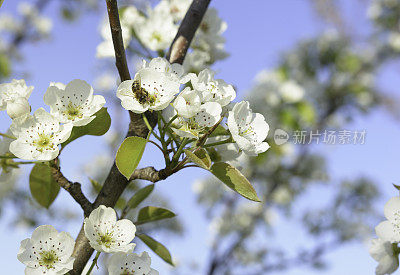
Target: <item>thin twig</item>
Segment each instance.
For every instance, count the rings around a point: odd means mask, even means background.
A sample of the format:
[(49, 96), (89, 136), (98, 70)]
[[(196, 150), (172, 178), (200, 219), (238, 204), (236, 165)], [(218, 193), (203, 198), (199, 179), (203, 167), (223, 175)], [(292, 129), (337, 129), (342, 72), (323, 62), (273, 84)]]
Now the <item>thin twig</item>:
[(52, 166), (51, 169), (52, 175), (56, 182), (71, 195), (76, 202), (80, 205), (84, 212), (84, 215), (87, 216), (90, 214), (93, 209), (93, 205), (92, 204), (86, 197), (83, 193), (81, 189), (81, 184), (77, 182), (72, 182), (67, 179), (62, 173), (59, 169), (58, 167)]

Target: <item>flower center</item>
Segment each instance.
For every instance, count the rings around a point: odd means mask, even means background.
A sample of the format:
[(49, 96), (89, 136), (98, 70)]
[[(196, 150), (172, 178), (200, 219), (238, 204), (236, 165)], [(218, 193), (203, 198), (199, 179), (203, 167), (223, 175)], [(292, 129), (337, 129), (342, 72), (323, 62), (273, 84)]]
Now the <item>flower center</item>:
[(59, 259), (55, 251), (53, 250), (49, 250), (51, 251), (43, 251), (38, 255), (40, 255), (40, 259), (39, 262), (40, 266), (44, 266), (48, 269), (53, 269), (55, 264), (59, 261)]
[(36, 149), (41, 152), (46, 149), (51, 148), (54, 146), (54, 143), (52, 143), (52, 135), (50, 135), (50, 136), (43, 133), (44, 134), (39, 134), (39, 138), (35, 141), (34, 142), (35, 146), (36, 144)]
[(106, 246), (108, 248), (112, 247), (111, 246), (113, 242), (114, 244), (113, 234), (108, 232), (105, 234), (100, 234), (97, 243), (98, 241), (98, 244)]
[(154, 33), (153, 31), (151, 38), (156, 40), (158, 43), (161, 42), (162, 38), (160, 34), (161, 33), (159, 33), (155, 31)]
[[(124, 269), (120, 275), (134, 275), (135, 273), (135, 271), (133, 270)], [(122, 270), (122, 267), (121, 268)]]
[(252, 126), (242, 127), (239, 126), (239, 135), (249, 140), (256, 140), (256, 135)]
[(67, 107), (65, 112), (64, 113), (68, 118), (68, 119), (73, 121), (77, 118), (82, 118), (82, 114), (80, 106), (76, 106), (72, 103), (70, 102)]

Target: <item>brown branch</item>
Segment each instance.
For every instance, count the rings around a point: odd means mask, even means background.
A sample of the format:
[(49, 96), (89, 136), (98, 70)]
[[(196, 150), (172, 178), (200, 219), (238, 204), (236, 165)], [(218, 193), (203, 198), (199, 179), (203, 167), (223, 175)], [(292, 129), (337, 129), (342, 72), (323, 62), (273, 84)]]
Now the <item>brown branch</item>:
[(182, 64), (186, 55), (188, 49), (197, 29), (199, 27), (204, 15), (207, 10), (210, 0), (193, 0), (181, 24), (175, 37), (169, 50), (167, 55), (167, 59), (172, 63), (177, 63)]
[(56, 182), (71, 195), (76, 202), (80, 205), (84, 212), (84, 215), (87, 216), (90, 214), (93, 209), (93, 205), (92, 204), (86, 197), (83, 193), (81, 189), (81, 184), (77, 182), (72, 182), (67, 179), (62, 173), (59, 168), (55, 167), (51, 167), (51, 169), (52, 175)]
[[(194, 0), (187, 13), (170, 48), (173, 59), (168, 58), (172, 64), (173, 62), (182, 64), (189, 45), (194, 35), (209, 4), (210, 0)], [(131, 79), (126, 61), (125, 50), (123, 45), (121, 25), (120, 25), (117, 2), (116, 0), (106, 0), (116, 59), (116, 65), (118, 69), (121, 80), (122, 81)], [(98, 196), (93, 204), (93, 208), (103, 205), (114, 207), (117, 201), (128, 184), (129, 181), (120, 173), (114, 163), (108, 175)], [(77, 275), (81, 273), (93, 252), (85, 235), (82, 226), (81, 230), (76, 240), (74, 251), (72, 256), (75, 257), (74, 269), (69, 272), (72, 275)], [(166, 178), (177, 170), (170, 171), (165, 169), (158, 171), (151, 167), (147, 167), (134, 172), (133, 178), (149, 180), (155, 182)], [(141, 115), (130, 112), (130, 123), (127, 136), (137, 136), (147, 138), (148, 130)], [(154, 127), (157, 122), (157, 118), (154, 113), (145, 112), (151, 126)], [(186, 41), (184, 45), (179, 41)], [(173, 57), (178, 56), (178, 58)]]
[(108, 14), (113, 43), (116, 62), (116, 66), (120, 75), (121, 81), (123, 81), (131, 79), (128, 66), (127, 65), (125, 50), (123, 41), (121, 23), (120, 25), (118, 6), (116, 0), (106, 0)]

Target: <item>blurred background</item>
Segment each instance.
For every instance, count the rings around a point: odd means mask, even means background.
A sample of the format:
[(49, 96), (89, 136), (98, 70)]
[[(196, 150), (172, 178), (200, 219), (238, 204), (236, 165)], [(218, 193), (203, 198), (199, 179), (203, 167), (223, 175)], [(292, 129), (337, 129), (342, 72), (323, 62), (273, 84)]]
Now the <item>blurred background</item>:
[[(373, 274), (376, 264), (368, 253), (368, 242), (374, 235), (373, 228), (382, 219), (384, 202), (398, 194), (391, 184), (399, 184), (397, 161), (400, 154), (399, 142), (400, 132), (399, 110), (400, 0), (343, 0), (227, 1), (211, 1), (211, 6), (196, 36), (184, 65), (187, 71), (197, 72), (208, 66), (217, 72), (217, 77), (235, 86), (239, 100), (249, 100), (255, 111), (264, 114), (271, 128), (268, 138), (271, 149), (255, 158), (242, 157), (232, 161), (256, 188), (262, 203), (250, 202), (234, 193), (204, 171), (196, 168), (186, 169), (157, 184), (153, 196), (141, 204), (167, 207), (177, 214), (177, 218), (139, 227), (139, 231), (148, 233), (166, 246), (172, 254), (176, 267), (171, 267), (151, 252), (152, 266), (162, 274), (282, 274), (290, 275), (313, 274)], [(5, 0), (0, 10), (0, 82), (23, 78), (35, 88), (30, 99), (33, 111), (43, 106), (43, 96), (50, 82), (68, 82), (76, 78), (85, 80), (95, 87), (95, 93), (105, 95), (112, 120), (112, 129), (103, 137), (84, 136), (71, 144), (61, 154), (62, 170), (67, 179), (81, 182), (85, 193), (94, 200), (127, 129), (128, 113), (122, 109), (115, 96), (118, 80), (105, 21), (105, 2), (93, 0), (63, 0), (11, 1)], [(63, 189), (48, 210), (35, 202), (30, 193), (28, 177), (31, 165), (12, 170), (12, 177), (0, 182), (0, 234), (3, 248), (0, 253), (3, 274), (23, 274), (24, 266), (16, 258), (20, 241), (30, 236), (35, 227), (42, 224), (51, 224), (76, 236), (81, 227), (82, 212)], [(146, 15), (145, 20), (157, 15), (163, 7), (158, 1), (119, 1), (122, 23), (125, 31), (130, 71), (134, 72), (142, 60), (162, 55), (169, 47), (153, 49), (141, 41), (128, 8), (134, 6)], [(173, 14), (172, 29), (177, 27), (190, 0), (166, 0), (170, 5), (179, 8), (161, 11)], [(163, 168), (162, 155), (149, 144), (140, 165)], [(339, 136), (343, 131), (366, 132), (364, 142), (340, 142)], [(116, 206), (121, 208), (134, 191), (148, 183), (133, 181)], [(291, 138), (284, 145), (277, 145), (272, 137), (275, 129), (284, 129)], [(0, 131), (4, 133), (12, 122), (5, 112), (0, 112)], [(335, 132), (337, 142), (323, 142), (325, 130)], [(296, 143), (296, 130), (308, 133), (305, 144)], [(310, 131), (321, 133), (320, 142), (308, 143)], [(150, 250), (137, 239), (137, 251)], [(93, 274), (104, 274), (104, 267)], [(164, 37), (169, 45), (173, 38)], [(133, 211), (129, 215), (132, 219), (137, 214)], [(213, 152), (217, 158), (222, 152)]]

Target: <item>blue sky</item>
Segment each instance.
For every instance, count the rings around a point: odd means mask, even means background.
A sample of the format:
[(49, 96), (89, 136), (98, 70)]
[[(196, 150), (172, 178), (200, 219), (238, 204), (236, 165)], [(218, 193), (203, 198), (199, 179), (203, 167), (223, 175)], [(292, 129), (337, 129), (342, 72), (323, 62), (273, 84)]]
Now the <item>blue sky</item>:
[[(301, 39), (314, 37), (326, 28), (313, 11), (309, 1), (302, 0), (270, 1), (261, 0), (237, 1), (220, 1), (213, 1), (211, 5), (217, 8), (221, 17), (228, 22), (228, 29), (225, 34), (227, 40), (226, 49), (232, 56), (213, 67), (219, 72), (218, 77), (236, 86), (240, 98), (251, 85), (251, 81), (257, 72), (266, 68), (273, 68), (282, 53), (292, 47)], [(57, 5), (53, 4), (43, 13), (53, 19), (54, 25), (52, 40), (33, 45), (25, 45), (22, 49), (25, 59), (18, 67), (30, 72), (28, 84), (36, 86), (30, 101), (34, 110), (43, 105), (42, 97), (50, 81), (68, 82), (76, 77), (92, 83), (99, 70), (98, 62), (95, 58), (95, 49), (100, 40), (97, 27), (102, 18), (95, 14), (86, 14), (73, 23), (62, 22), (57, 17)], [(398, 166), (397, 158), (400, 154), (398, 139), (400, 132), (399, 122), (392, 119), (384, 110), (380, 109), (365, 117), (356, 119), (348, 129), (367, 129), (366, 144), (358, 146), (333, 146), (320, 148), (327, 154), (330, 161), (329, 169), (334, 178), (353, 178), (359, 175), (367, 175), (378, 181), (385, 196), (378, 206), (383, 212), (383, 206), (386, 200), (396, 194), (390, 184), (398, 181)], [(207, 242), (209, 238), (208, 225), (192, 191), (192, 183), (194, 178), (206, 176), (200, 169), (187, 169), (157, 184), (157, 189), (170, 197), (174, 212), (178, 214), (187, 230), (183, 238), (167, 238), (161, 235), (159, 240), (163, 242), (180, 262), (189, 262), (195, 259), (203, 263), (208, 259), (208, 251)], [(292, 275), (319, 274), (372, 274), (376, 264), (369, 256), (364, 244), (356, 242), (326, 255), (331, 268), (322, 272), (304, 268), (297, 268), (280, 274)], [(82, 180), (84, 184), (90, 184), (79, 173), (79, 167), (101, 151), (103, 138), (93, 137), (85, 137), (71, 144), (63, 153), (62, 159), (64, 175), (73, 180)], [(0, 222), (2, 245), (0, 260), (3, 274), (22, 274), (24, 267), (16, 258), (20, 240), (30, 236), (30, 232), (15, 230), (7, 225), (13, 210), (9, 208), (3, 209), (5, 216)], [(400, 85), (396, 63), (382, 69), (378, 81), (379, 86), (394, 94)], [(360, 4), (341, 2), (345, 3), (345, 14), (351, 15), (352, 28), (365, 32), (370, 28), (364, 17), (365, 10), (360, 9)], [(292, 225), (280, 223), (282, 245), (287, 245), (300, 238), (300, 242), (307, 243), (307, 238)], [(61, 192), (55, 203), (79, 211), (77, 207), (65, 193)], [(153, 162), (157, 153), (148, 147), (141, 165), (151, 164), (160, 167), (162, 163)], [(17, 1), (5, 1), (0, 12), (15, 13)], [(168, 274), (169, 268), (153, 255), (154, 266), (163, 274)], [(71, 224), (64, 228), (57, 228), (69, 231), (74, 237), (80, 229), (80, 224)], [(10, 121), (3, 112), (0, 116), (0, 130), (8, 128)], [(318, 192), (310, 192), (308, 199), (318, 203)], [(23, 178), (18, 184), (27, 185), (27, 179)], [(22, 76), (13, 75), (16, 79)]]

